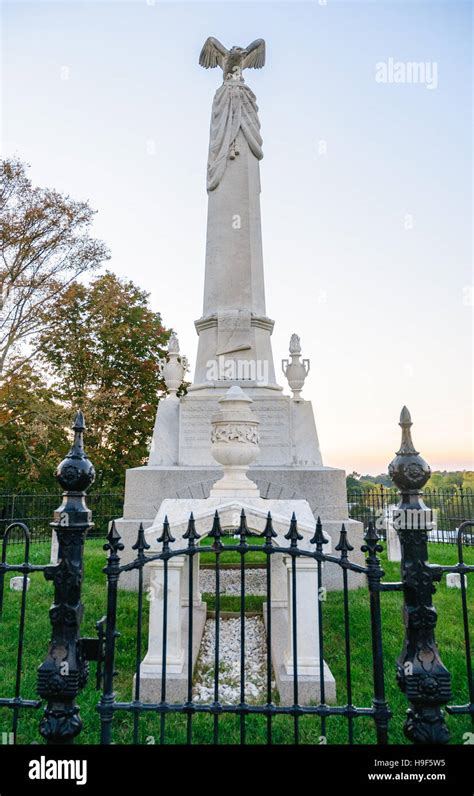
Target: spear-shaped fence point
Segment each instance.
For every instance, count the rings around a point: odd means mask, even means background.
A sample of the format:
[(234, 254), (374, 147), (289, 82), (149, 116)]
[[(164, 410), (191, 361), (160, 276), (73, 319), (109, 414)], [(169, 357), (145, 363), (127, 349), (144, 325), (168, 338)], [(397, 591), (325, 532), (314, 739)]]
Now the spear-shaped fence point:
[(261, 534), (265, 539), (267, 544), (272, 544), (272, 539), (277, 537), (279, 535), (274, 531), (271, 513), (270, 510), (267, 515), (266, 524), (263, 533)]
[(136, 542), (131, 548), (138, 551), (138, 556), (142, 558), (144, 551), (150, 548), (150, 545), (146, 541), (144, 528), (142, 523), (140, 523)]
[(241, 542), (244, 542), (247, 536), (251, 535), (247, 524), (246, 515), (244, 509), (242, 509), (240, 517), (240, 523), (238, 531), (240, 538)]
[(118, 532), (116, 527), (115, 520), (113, 520), (110, 525), (107, 537), (108, 542), (103, 545), (103, 549), (106, 551), (110, 551), (111, 554), (116, 553), (124, 549), (124, 546), (121, 540), (120, 534)]
[(345, 526), (345, 524), (342, 524), (339, 541), (335, 548), (335, 550), (341, 553), (341, 559), (347, 558), (347, 554), (355, 548), (349, 543)]
[(321, 520), (319, 516), (318, 516), (316, 524), (315, 532), (313, 536), (310, 540), (310, 543), (317, 545), (318, 548), (322, 548), (323, 545), (328, 543), (328, 539), (326, 539), (323, 533)]
[(372, 520), (370, 520), (364, 537), (365, 543), (361, 548), (362, 552), (368, 552), (370, 556), (374, 556), (377, 553), (383, 551), (383, 547), (379, 543), (380, 538), (377, 533), (376, 527)]
[(188, 540), (188, 546), (193, 547), (197, 539), (201, 538), (201, 535), (197, 533), (195, 526), (195, 521), (193, 512), (191, 512), (188, 522), (188, 526), (186, 532), (183, 534), (183, 538)]
[(221, 546), (222, 544), (220, 540), (223, 534), (221, 527), (219, 515), (216, 509), (214, 516), (212, 528), (208, 535), (211, 538), (215, 540), (215, 545)]
[(303, 536), (298, 532), (297, 526), (297, 522), (295, 513), (293, 511), (292, 517), (290, 523), (289, 531), (287, 533), (284, 538), (290, 541), (290, 547), (296, 547), (298, 540), (302, 540)]
[(168, 550), (170, 543), (173, 543), (175, 540), (170, 531), (170, 527), (167, 515), (166, 514), (163, 523), (163, 530), (161, 536), (157, 539), (158, 543), (162, 543), (164, 550)]

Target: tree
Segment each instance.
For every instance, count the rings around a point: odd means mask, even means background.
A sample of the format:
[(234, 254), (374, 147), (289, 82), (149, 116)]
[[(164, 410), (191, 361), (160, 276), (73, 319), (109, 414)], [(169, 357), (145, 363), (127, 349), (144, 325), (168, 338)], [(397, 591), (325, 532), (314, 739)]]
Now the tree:
[(359, 474), (354, 471), (346, 476), (346, 486), (347, 490), (351, 490), (352, 491), (361, 489), (360, 480), (359, 482), (360, 477)]
[(24, 346), (41, 331), (52, 307), (59, 302), (67, 288), (82, 274), (96, 268), (109, 257), (106, 246), (89, 235), (94, 212), (86, 202), (78, 202), (51, 189), (34, 187), (27, 176), (27, 165), (18, 160), (8, 159), (0, 162), (0, 226), (1, 230), (0, 269), (0, 375), (13, 366), (20, 369), (24, 362), (35, 355), (35, 350)]
[(67, 430), (70, 423), (70, 412), (55, 401), (53, 392), (27, 362), (22, 364), (21, 368), (16, 368), (0, 383), (0, 492), (14, 492), (30, 490), (33, 483), (46, 489), (57, 489), (54, 478), (54, 471), (68, 447), (68, 436)]
[(88, 286), (76, 282), (64, 290), (61, 300), (48, 312), (48, 325), (39, 336), (37, 343), (41, 359), (47, 367), (49, 379), (58, 400), (70, 408), (82, 407), (88, 427), (87, 448), (104, 485), (115, 486), (122, 484), (126, 468), (142, 465), (146, 460), (159, 398), (165, 387), (160, 375), (160, 362), (166, 355), (165, 347), (171, 332), (163, 327), (160, 315), (148, 307), (148, 294), (129, 281), (121, 280), (109, 271), (92, 280)]

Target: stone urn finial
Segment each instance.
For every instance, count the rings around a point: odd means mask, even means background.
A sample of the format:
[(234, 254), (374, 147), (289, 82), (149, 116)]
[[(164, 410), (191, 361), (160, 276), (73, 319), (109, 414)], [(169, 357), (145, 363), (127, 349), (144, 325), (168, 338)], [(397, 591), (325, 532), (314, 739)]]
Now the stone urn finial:
[(388, 470), (390, 476), (402, 493), (417, 493), (426, 484), (430, 477), (431, 473), (430, 467), (415, 448), (412, 440), (411, 433), (412, 420), (409, 411), (405, 405), (401, 411), (399, 424), (402, 429), (402, 435), (400, 448), (397, 452), (396, 456), (389, 465)]
[(259, 436), (258, 431), (259, 421), (251, 410), (252, 399), (246, 395), (240, 387), (236, 385), (231, 387), (219, 401), (219, 410), (211, 417), (211, 451), (213, 456), (224, 468), (223, 478), (216, 482), (210, 492), (210, 497), (259, 497), (259, 491), (256, 484), (247, 477), (247, 469), (259, 454)]
[(169, 392), (168, 399), (177, 400), (177, 393), (184, 379), (185, 374), (188, 369), (188, 362), (185, 356), (180, 355), (180, 351), (178, 337), (173, 331), (168, 342), (168, 360), (161, 365), (161, 375)]
[(304, 383), (310, 369), (310, 359), (304, 359), (301, 362), (301, 342), (299, 336), (294, 333), (290, 337), (289, 351), (291, 358), (291, 362), (286, 359), (282, 359), (282, 370), (287, 379), (293, 394), (292, 397), (293, 401), (298, 402), (302, 400), (301, 395)]

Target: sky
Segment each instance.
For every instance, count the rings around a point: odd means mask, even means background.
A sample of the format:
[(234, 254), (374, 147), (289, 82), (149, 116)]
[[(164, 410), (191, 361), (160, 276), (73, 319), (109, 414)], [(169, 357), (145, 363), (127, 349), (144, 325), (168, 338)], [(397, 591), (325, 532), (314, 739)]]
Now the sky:
[[(385, 471), (399, 443), (398, 414), (405, 403), (412, 413), (414, 442), (433, 469), (472, 469), (473, 417), (472, 318), (474, 299), (472, 263), (472, 5), (468, 0), (347, 2), (312, 0), (305, 2), (161, 2), (157, 0), (22, 2), (2, 3), (1, 154), (28, 161), (33, 182), (88, 201), (96, 211), (93, 233), (107, 243), (113, 256), (106, 267), (150, 292), (151, 305), (179, 335), (181, 349), (194, 365), (197, 343), (194, 321), (202, 312), (207, 204), (205, 182), (210, 113), (213, 95), (223, 79), (220, 70), (201, 70), (197, 61), (206, 36), (214, 35), (228, 47), (264, 37), (268, 46), (265, 69), (247, 71), (244, 77), (257, 96), (264, 144), (261, 197), (267, 314), (276, 321), (272, 339), (277, 373), (293, 332), (298, 333), (311, 366), (302, 397), (312, 400), (325, 465), (374, 474)], [(427, 65), (416, 83), (404, 67), (409, 61)]]

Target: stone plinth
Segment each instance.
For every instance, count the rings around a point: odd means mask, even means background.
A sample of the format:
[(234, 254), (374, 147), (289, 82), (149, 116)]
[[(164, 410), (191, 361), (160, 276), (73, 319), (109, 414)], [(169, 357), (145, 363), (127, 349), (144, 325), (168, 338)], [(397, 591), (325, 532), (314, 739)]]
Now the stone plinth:
[[(265, 527), (269, 510), (272, 515), (275, 545), (288, 548), (289, 543), (285, 538), (293, 513), (298, 516), (298, 530), (302, 537), (298, 544), (301, 550), (315, 550), (310, 541), (314, 533), (313, 513), (305, 500), (265, 500), (261, 498), (227, 498), (211, 497), (203, 500), (164, 500), (146, 536), (152, 554), (161, 551), (161, 544), (157, 543), (166, 516), (175, 541), (171, 549), (177, 550), (186, 545), (185, 535), (191, 511), (194, 517), (196, 530), (202, 539), (210, 532), (217, 509), (222, 529), (238, 527), (242, 510), (244, 508), (248, 530), (261, 535)], [(187, 593), (189, 559), (185, 556), (177, 556), (168, 562), (168, 618), (166, 676), (168, 700), (181, 701), (185, 699), (187, 686), (187, 626), (190, 596), (193, 604), (193, 667), (195, 662), (204, 626), (205, 614), (199, 591), (199, 573), (198, 556), (194, 558), (193, 582), (194, 590), (192, 596)], [(297, 559), (297, 624), (296, 628), (297, 648), (296, 668), (304, 680), (299, 702), (308, 704), (320, 694), (320, 676), (318, 619), (318, 575), (315, 560), (308, 558)], [(272, 603), (271, 612), (276, 628), (271, 647), (273, 669), (277, 672), (285, 705), (289, 698), (288, 683), (293, 681), (292, 604), (291, 562), (289, 555), (274, 553), (271, 560)], [(151, 573), (149, 585), (150, 609), (148, 650), (141, 666), (141, 695), (146, 702), (160, 699), (163, 662), (163, 563), (158, 561), (145, 566)], [(325, 664), (323, 668), (327, 700), (335, 698), (335, 681)], [(326, 551), (331, 553), (331, 539), (327, 537)]]
[[(325, 530), (332, 539), (333, 550), (338, 541), (342, 522), (346, 525), (349, 540), (355, 549), (351, 554), (351, 560), (363, 565), (366, 559), (360, 549), (363, 543), (363, 527), (361, 523), (348, 519), (345, 476), (344, 471), (328, 467), (251, 467), (248, 472), (249, 477), (257, 483), (262, 499), (307, 499), (314, 518), (320, 516)], [(219, 467), (215, 464), (209, 467), (158, 467), (146, 466), (128, 470), (126, 475), (125, 498), (123, 518), (115, 521), (125, 547), (121, 557), (124, 563), (132, 560), (135, 556), (132, 546), (135, 542), (140, 520), (147, 530), (151, 525), (164, 498), (177, 498), (202, 499), (208, 497), (212, 486), (222, 473)], [(330, 590), (342, 590), (342, 575), (339, 567), (332, 565), (327, 567), (324, 576), (324, 585)], [(120, 588), (137, 589), (136, 572), (122, 574), (119, 583)], [(348, 572), (349, 588), (356, 588), (364, 584), (364, 576)]]

